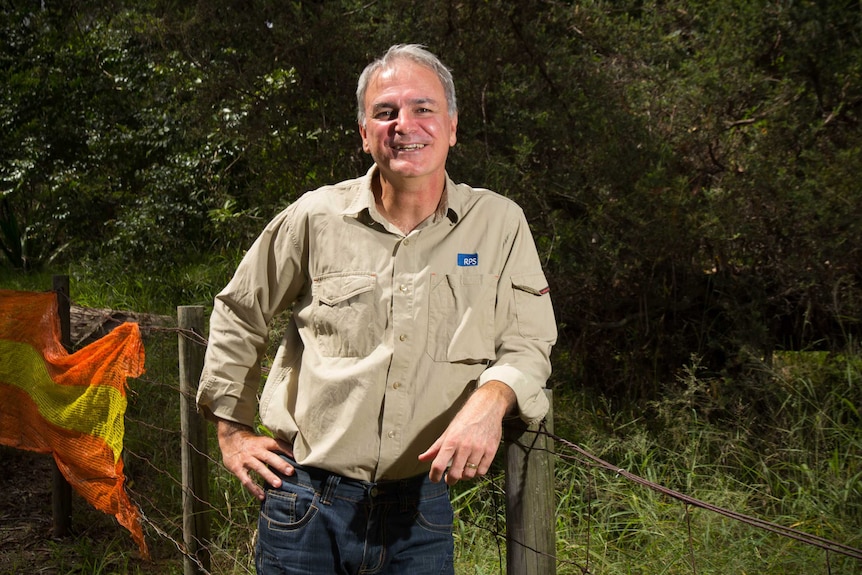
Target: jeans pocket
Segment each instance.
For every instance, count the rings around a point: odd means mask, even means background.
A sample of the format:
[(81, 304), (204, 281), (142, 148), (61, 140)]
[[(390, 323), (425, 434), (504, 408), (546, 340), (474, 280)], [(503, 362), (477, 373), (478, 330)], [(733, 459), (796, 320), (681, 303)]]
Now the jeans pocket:
[(454, 520), (454, 512), (448, 494), (426, 499), (421, 499), (417, 502), (416, 509), (416, 524), (420, 527), (431, 532), (441, 534), (447, 534), (452, 532)]
[(308, 524), (318, 512), (317, 501), (317, 494), (310, 490), (296, 487), (294, 485), (285, 483), (281, 489), (268, 489), (260, 512), (259, 525), (261, 532), (265, 530), (276, 531), (294, 531)]

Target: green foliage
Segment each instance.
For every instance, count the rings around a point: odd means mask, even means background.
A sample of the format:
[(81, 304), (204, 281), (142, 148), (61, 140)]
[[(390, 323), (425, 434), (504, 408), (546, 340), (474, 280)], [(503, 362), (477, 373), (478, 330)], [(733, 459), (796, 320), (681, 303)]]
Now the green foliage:
[[(71, 274), (76, 304), (171, 314), (177, 305), (207, 304), (229, 278), (242, 252), (271, 216), (307, 189), (361, 174), (369, 165), (355, 128), (355, 83), (362, 66), (394, 42), (424, 42), (453, 69), (459, 94), (459, 134), (448, 165), (454, 179), (494, 189), (520, 202), (529, 217), (552, 289), (561, 334), (554, 356), (558, 432), (625, 468), (717, 504), (738, 508), (859, 546), (860, 414), (858, 347), (862, 314), (862, 197), (857, 183), (862, 167), (862, 15), (857, 1), (647, 0), (399, 2), (381, 1), (190, 3), (113, 0), (93, 6), (70, 1), (5, 3), (0, 10), (0, 242), (5, 259), (0, 271), (5, 288), (48, 290), (54, 269)], [(574, 462), (558, 466), (560, 573), (578, 573), (588, 557), (593, 572), (691, 573), (684, 508)], [(697, 511), (692, 514), (698, 572), (785, 573), (823, 565), (824, 555)], [(499, 574), (499, 537), (474, 525), (500, 530), (499, 484), (494, 480), (456, 492), (459, 572)], [(222, 471), (212, 481), (230, 520), (216, 533), (217, 563), (247, 572), (252, 508)], [(130, 451), (155, 454), (166, 469), (178, 439), (159, 444), (172, 421), (157, 421), (154, 435), (130, 436)], [(175, 390), (157, 400), (133, 385), (132, 417), (171, 416)], [(125, 557), (81, 549), (81, 568), (95, 572), (126, 569)], [(177, 483), (157, 479), (166, 515), (177, 514)], [(142, 457), (126, 462), (144, 491), (150, 464)], [(834, 574), (859, 568), (831, 557)], [(171, 380), (155, 366), (147, 365), (153, 380)]]
[[(132, 273), (126, 284), (171, 300), (207, 301), (225, 276), (221, 262), (234, 262), (272, 215), (308, 189), (363, 173), (369, 165), (355, 130), (355, 81), (367, 61), (395, 42), (424, 42), (453, 68), (459, 93), (459, 141), (449, 159), (453, 178), (494, 189), (521, 202), (529, 216), (552, 287), (560, 328), (558, 359), (567, 363), (556, 386), (590, 385), (621, 401), (651, 398), (696, 354), (703, 372), (719, 376), (748, 369), (747, 356), (768, 357), (775, 349), (839, 349), (860, 331), (862, 212), (856, 177), (862, 167), (862, 40), (858, 2), (670, 1), (569, 2), (480, 0), (453, 3), (256, 1), (189, 4), (117, 1), (88, 8), (73, 2), (5, 4), (0, 13), (0, 83), (0, 245), (10, 266), (25, 269), (71, 266), (95, 274)], [(158, 278), (182, 278), (185, 269), (205, 269), (212, 255), (215, 274), (160, 296)]]

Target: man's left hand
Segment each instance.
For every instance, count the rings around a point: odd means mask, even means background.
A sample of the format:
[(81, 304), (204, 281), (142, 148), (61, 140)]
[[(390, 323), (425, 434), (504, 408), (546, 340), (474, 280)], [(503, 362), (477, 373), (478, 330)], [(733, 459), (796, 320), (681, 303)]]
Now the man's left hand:
[(516, 404), (516, 396), (510, 387), (499, 381), (490, 381), (479, 388), (473, 393), (437, 441), (425, 452), (419, 456), (419, 461), (432, 461), (429, 477), (434, 482), (438, 482), (445, 477), (446, 483), (451, 486), (463, 479), (470, 479), (487, 473), (495, 457), (502, 435), (502, 419)]

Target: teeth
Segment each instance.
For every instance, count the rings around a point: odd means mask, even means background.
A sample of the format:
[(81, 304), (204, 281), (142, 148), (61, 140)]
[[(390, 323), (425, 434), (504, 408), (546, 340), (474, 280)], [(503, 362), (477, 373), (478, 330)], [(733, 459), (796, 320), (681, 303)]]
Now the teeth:
[(422, 144), (412, 144), (410, 145), (398, 146), (398, 149), (407, 151), (412, 150), (417, 150), (422, 148), (425, 146)]

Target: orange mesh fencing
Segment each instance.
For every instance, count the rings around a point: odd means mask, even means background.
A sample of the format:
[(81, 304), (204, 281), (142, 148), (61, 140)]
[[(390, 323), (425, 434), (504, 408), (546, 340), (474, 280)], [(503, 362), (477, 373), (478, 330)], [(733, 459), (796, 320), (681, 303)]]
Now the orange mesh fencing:
[(70, 484), (86, 501), (101, 511), (113, 515), (130, 532), (145, 559), (150, 557), (141, 526), (139, 510), (130, 501), (124, 489), (122, 452), (127, 378), (140, 376), (144, 370), (144, 349), (137, 323), (124, 323), (104, 337), (72, 354), (67, 353), (61, 341), (55, 293), (35, 293), (0, 290), (0, 444), (16, 448), (53, 455), (59, 469)]

